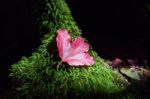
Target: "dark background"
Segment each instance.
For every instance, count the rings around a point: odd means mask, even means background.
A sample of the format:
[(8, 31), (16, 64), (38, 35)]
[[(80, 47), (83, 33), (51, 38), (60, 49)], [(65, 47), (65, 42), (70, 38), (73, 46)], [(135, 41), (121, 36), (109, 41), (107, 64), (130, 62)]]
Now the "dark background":
[(83, 35), (88, 38), (89, 41), (97, 52), (99, 53), (101, 57), (112, 59), (116, 57), (125, 58), (123, 59), (130, 58), (138, 58), (141, 60), (147, 59), (149, 56), (148, 51), (149, 53), (149, 40), (150, 42), (149, 36), (150, 28), (150, 10), (148, 7), (148, 1), (144, 0), (102, 0), (104, 1), (94, 0), (92, 3), (90, 0), (84, 1), (86, 0), (77, 0), (73, 1), (69, 0), (70, 6), (72, 10), (73, 15), (79, 26), (83, 31)]
[[(67, 0), (68, 4), (72, 11), (73, 16), (81, 29), (83, 33), (83, 36), (87, 38), (90, 43), (93, 47), (93, 49), (97, 51), (100, 56), (104, 58), (113, 59), (117, 57), (125, 59), (130, 58), (136, 58), (140, 60), (150, 59), (150, 53), (149, 55), (150, 46), (149, 42), (150, 42), (149, 36), (150, 28), (150, 10), (149, 2), (145, 0), (92, 0)], [(39, 44), (41, 35), (38, 30), (38, 26), (35, 24), (37, 16), (33, 14), (32, 7), (36, 7), (40, 14), (40, 9), (39, 0), (1, 0), (0, 3), (0, 90), (1, 92), (8, 87), (9, 79), (8, 80), (9, 69), (10, 65), (16, 62), (23, 56), (30, 56), (33, 51), (35, 51)]]
[(38, 5), (38, 0), (0, 0), (0, 92), (2, 92), (6, 90), (9, 86), (10, 79), (8, 79), (8, 76), (10, 72), (9, 69), (10, 65), (14, 64), (14, 63), (19, 61), (22, 56), (30, 56), (33, 51), (35, 51), (39, 44), (40, 40), (40, 35), (37, 28), (36, 21), (36, 15), (34, 15), (34, 10), (33, 12), (32, 8)]

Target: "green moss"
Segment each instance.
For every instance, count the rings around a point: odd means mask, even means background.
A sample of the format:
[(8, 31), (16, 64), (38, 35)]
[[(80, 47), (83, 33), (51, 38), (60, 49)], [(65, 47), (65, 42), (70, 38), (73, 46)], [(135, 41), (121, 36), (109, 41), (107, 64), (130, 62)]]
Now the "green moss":
[(40, 23), (41, 21), (41, 28), (47, 31), (48, 32), (43, 32), (41, 31), (44, 36), (41, 41), (41, 45), (37, 49), (29, 58), (23, 57), (22, 58), (19, 62), (12, 65), (10, 71), (11, 69), (11, 73), (10, 76), (13, 82), (14, 87), (11, 89), (14, 91), (13, 96), (13, 98), (17, 99), (34, 99), (32, 98), (39, 99), (46, 99), (50, 97), (55, 99), (59, 98), (67, 98), (71, 97), (78, 98), (94, 98), (99, 97), (108, 98), (117, 97), (116, 94), (121, 92), (125, 87), (121, 82), (121, 79), (118, 79), (119, 76), (112, 71), (92, 49), (92, 47), (90, 47), (90, 54), (96, 59), (96, 63), (93, 65), (89, 67), (83, 68), (65, 68), (66, 64), (62, 64), (59, 69), (56, 69), (56, 65), (59, 63), (60, 59), (58, 56), (56, 44), (55, 40), (56, 36), (56, 31), (60, 28), (64, 28), (68, 30), (71, 34), (72, 38), (74, 38), (77, 36), (81, 35), (81, 31), (72, 17), (70, 10), (65, 2), (65, 0), (43, 0), (42, 2), (45, 10), (44, 11), (42, 16), (39, 20)]

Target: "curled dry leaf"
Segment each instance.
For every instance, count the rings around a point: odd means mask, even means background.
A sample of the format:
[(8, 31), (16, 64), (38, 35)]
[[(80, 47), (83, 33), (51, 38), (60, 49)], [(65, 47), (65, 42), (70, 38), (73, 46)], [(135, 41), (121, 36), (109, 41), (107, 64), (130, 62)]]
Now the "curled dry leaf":
[(141, 80), (140, 77), (139, 73), (138, 72), (138, 71), (133, 68), (126, 68), (124, 67), (120, 69), (120, 71), (121, 73), (126, 75), (127, 77), (137, 80)]
[(126, 75), (127, 76), (132, 79), (145, 81), (146, 80), (149, 78), (150, 78), (150, 71), (147, 69), (140, 67), (124, 67), (120, 69), (120, 71), (121, 73)]

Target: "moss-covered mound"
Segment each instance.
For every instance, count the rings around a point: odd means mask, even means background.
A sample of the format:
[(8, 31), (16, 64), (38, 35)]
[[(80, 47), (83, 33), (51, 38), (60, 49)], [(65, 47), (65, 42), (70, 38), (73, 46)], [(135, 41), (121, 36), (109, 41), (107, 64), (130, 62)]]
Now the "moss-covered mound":
[(48, 99), (50, 98), (55, 99), (78, 98), (95, 98), (99, 97), (104, 98), (115, 98), (120, 97), (117, 94), (122, 92), (125, 87), (122, 83), (118, 75), (111, 70), (102, 60), (91, 47), (89, 52), (96, 60), (95, 64), (89, 67), (79, 68), (73, 67), (75, 68), (66, 68), (66, 64), (61, 64), (60, 68), (56, 69), (57, 64), (61, 61), (58, 55), (56, 44), (56, 33), (57, 29), (64, 28), (68, 30), (71, 34), (72, 38), (73, 38), (82, 34), (76, 23), (72, 17), (70, 10), (64, 0), (40, 0), (44, 8), (43, 14), (41, 18), (39, 18), (39, 22), (41, 22), (41, 31), (44, 35), (41, 41), (41, 45), (37, 49), (29, 58), (23, 57), (19, 62), (12, 65), (10, 70), (11, 70), (10, 76), (12, 80), (13, 88), (12, 87), (13, 92), (12, 94), (14, 99)]

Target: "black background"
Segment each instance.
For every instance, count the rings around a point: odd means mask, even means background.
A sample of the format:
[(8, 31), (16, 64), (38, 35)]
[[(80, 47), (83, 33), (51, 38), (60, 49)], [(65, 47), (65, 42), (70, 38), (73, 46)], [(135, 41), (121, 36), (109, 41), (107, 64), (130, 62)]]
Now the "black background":
[(10, 73), (9, 69), (10, 65), (11, 65), (20, 60), (21, 56), (30, 56), (33, 51), (35, 51), (39, 44), (40, 40), (40, 35), (37, 28), (36, 23), (35, 15), (33, 13), (32, 7), (38, 5), (38, 4), (37, 0), (1, 0), (0, 3), (0, 92), (2, 92), (6, 90), (9, 86), (10, 79), (8, 79), (9, 71)]
[[(150, 26), (150, 10), (147, 6), (149, 3), (145, 0), (67, 0), (70, 8), (71, 8), (72, 14), (83, 33), (83, 36), (87, 38), (89, 42), (93, 47), (93, 49), (97, 51), (101, 57), (113, 59), (113, 58), (118, 57), (126, 59), (127, 58), (136, 58), (141, 60), (150, 58), (149, 50), (150, 50), (149, 38)], [(38, 11), (40, 7), (38, 0), (1, 0), (0, 3), (0, 90), (2, 91), (7, 88), (9, 80), (8, 78), (9, 70), (10, 65), (16, 62), (23, 56), (30, 56), (33, 51), (38, 47), (40, 40), (40, 35), (37, 28), (35, 24), (36, 20), (36, 16), (33, 15), (33, 11), (31, 10), (33, 6), (37, 6)]]
[(111, 59), (116, 57), (125, 58), (136, 58), (145, 59), (149, 57), (148, 53), (149, 49), (149, 40), (150, 42), (149, 35), (150, 30), (149, 27), (149, 18), (150, 10), (145, 6), (148, 5), (148, 2), (144, 0), (114, 0), (116, 1), (108, 0), (102, 0), (104, 1), (94, 0), (92, 3), (90, 0), (84, 1), (86, 0), (77, 0), (73, 1), (69, 0), (70, 6), (72, 8), (72, 12), (75, 19), (78, 23), (78, 24), (83, 31), (83, 35), (88, 38), (89, 42), (93, 45), (95, 51), (96, 50), (102, 57), (107, 58), (111, 58)]

